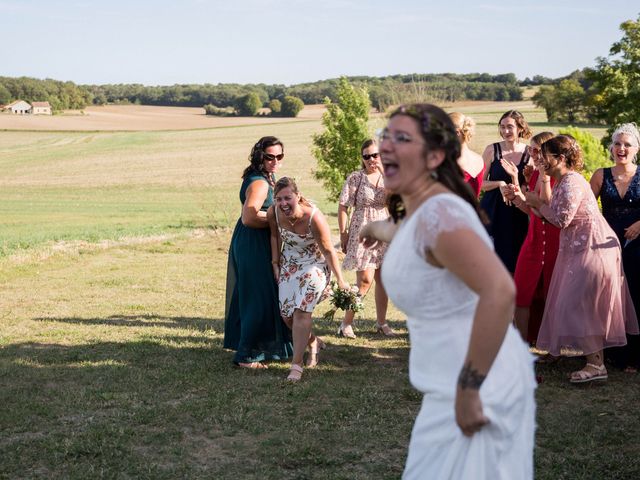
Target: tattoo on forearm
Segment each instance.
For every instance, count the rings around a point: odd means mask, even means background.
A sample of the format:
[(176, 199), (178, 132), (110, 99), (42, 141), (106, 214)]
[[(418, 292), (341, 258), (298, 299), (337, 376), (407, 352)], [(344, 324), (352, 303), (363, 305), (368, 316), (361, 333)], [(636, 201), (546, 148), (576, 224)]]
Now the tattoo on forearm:
[(458, 384), (463, 390), (468, 388), (478, 390), (482, 384), (486, 377), (486, 375), (482, 375), (476, 370), (471, 366), (471, 362), (469, 362), (461, 369), (458, 379)]

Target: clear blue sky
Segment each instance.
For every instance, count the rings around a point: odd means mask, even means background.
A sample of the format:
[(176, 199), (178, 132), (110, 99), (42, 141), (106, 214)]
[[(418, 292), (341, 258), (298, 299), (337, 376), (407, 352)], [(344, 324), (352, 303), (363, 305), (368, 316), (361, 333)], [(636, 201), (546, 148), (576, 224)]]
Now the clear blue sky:
[(597, 56), (606, 56), (612, 43), (622, 37), (618, 26), (625, 20), (638, 18), (640, 4), (635, 0), (521, 0), (509, 2), (457, 0), (139, 0), (0, 0), (0, 75), (58, 79), (91, 84), (118, 83), (140, 83), (148, 85), (168, 85), (176, 83), (274, 83), (291, 84), (350, 75), (382, 76), (392, 74), (456, 72), (515, 73), (520, 79), (537, 74), (553, 77), (563, 76), (576, 69), (594, 65)]

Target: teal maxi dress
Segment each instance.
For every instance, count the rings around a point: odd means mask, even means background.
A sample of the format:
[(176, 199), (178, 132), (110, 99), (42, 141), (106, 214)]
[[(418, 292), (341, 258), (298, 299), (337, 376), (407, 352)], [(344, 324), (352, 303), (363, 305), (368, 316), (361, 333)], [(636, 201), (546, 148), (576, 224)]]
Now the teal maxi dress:
[[(248, 363), (256, 361), (286, 359), (292, 355), (291, 332), (284, 323), (279, 312), (277, 285), (272, 272), (269, 228), (253, 228), (243, 225), (239, 218), (234, 230), (229, 251), (227, 276), (224, 348), (235, 350), (234, 363)], [(259, 172), (249, 174), (244, 180), (240, 190), (240, 201), (244, 205), (247, 187), (254, 181), (267, 181)], [(260, 210), (265, 211), (273, 204), (273, 190), (270, 185), (266, 200)]]

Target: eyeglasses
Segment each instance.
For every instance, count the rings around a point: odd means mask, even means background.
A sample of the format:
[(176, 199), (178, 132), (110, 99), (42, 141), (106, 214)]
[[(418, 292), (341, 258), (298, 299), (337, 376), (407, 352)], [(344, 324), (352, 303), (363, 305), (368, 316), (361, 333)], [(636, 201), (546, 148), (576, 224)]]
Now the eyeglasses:
[(365, 160), (370, 160), (371, 158), (376, 159), (380, 156), (379, 152), (374, 152), (376, 153), (368, 154), (362, 154), (362, 158)]
[(276, 155), (271, 154), (267, 153), (263, 153), (263, 159), (264, 159), (268, 161), (275, 161), (273, 160), (281, 161), (284, 157), (284, 153), (283, 153)]
[(541, 151), (541, 149), (539, 148), (528, 146), (527, 147), (528, 151), (530, 156), (537, 156)]
[(402, 144), (406, 144), (411, 143), (415, 141), (409, 134), (402, 132), (398, 132), (393, 134), (384, 128), (378, 135), (379, 144), (388, 139), (393, 145)]

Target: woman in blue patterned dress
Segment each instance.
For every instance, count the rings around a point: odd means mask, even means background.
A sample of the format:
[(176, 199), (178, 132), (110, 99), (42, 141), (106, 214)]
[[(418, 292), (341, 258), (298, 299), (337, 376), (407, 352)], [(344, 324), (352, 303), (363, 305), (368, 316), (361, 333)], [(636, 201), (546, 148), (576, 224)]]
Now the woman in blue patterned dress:
[(267, 368), (263, 361), (289, 358), (292, 351), (290, 333), (279, 314), (276, 284), (271, 273), (270, 254), (270, 237), (266, 212), (273, 202), (274, 176), (284, 156), (282, 142), (275, 137), (269, 136), (260, 139), (253, 147), (249, 157), (250, 163), (242, 175), (243, 181), (240, 191), (240, 200), (242, 204), (242, 214), (235, 227), (230, 246), (227, 275), (224, 347), (236, 351), (233, 361), (237, 366), (255, 369)]

